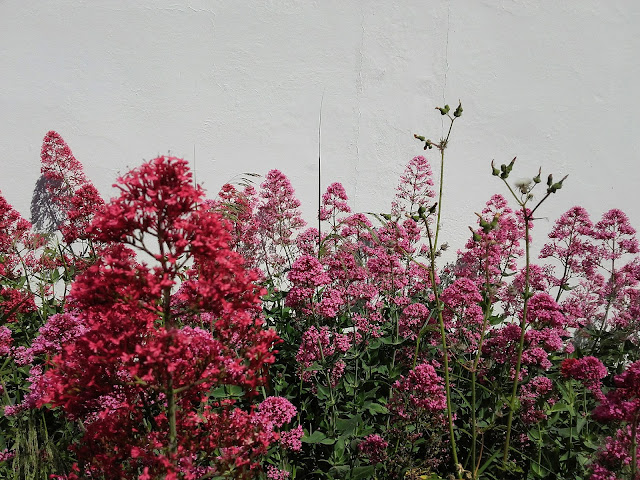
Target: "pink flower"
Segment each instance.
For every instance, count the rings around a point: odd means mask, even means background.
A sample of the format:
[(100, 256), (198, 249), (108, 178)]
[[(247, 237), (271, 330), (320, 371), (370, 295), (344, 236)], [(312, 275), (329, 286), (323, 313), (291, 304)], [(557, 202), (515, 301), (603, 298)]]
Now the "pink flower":
[[(601, 402), (593, 412), (593, 417), (600, 421), (623, 421), (632, 422), (636, 421), (637, 416), (640, 411), (640, 361), (636, 361), (627, 367), (623, 373), (614, 377), (616, 388), (609, 391)], [(594, 367), (589, 368), (584, 375), (597, 375), (602, 372), (602, 367)]]
[(284, 470), (279, 469), (272, 465), (267, 466), (267, 480), (285, 480), (290, 477), (290, 473)]
[(337, 218), (339, 214), (352, 212), (347, 202), (348, 198), (344, 187), (339, 183), (333, 183), (328, 187), (326, 192), (322, 195), (322, 204), (319, 215), (320, 220), (326, 221), (331, 219), (334, 227), (337, 223)]
[(416, 339), (418, 334), (427, 322), (434, 323), (435, 319), (431, 317), (429, 309), (424, 305), (420, 303), (413, 303), (404, 308), (398, 322), (399, 332), (404, 338)]
[(288, 268), (293, 259), (291, 249), (294, 244), (294, 233), (305, 226), (306, 222), (302, 218), (299, 208), (301, 204), (295, 196), (295, 192), (288, 178), (278, 170), (270, 170), (261, 186), (260, 199), (255, 218), (259, 225), (259, 231), (262, 236), (262, 247), (265, 255), (264, 262), (269, 273), (276, 277), (284, 271), (285, 263)]
[(262, 424), (270, 426), (269, 430), (271, 430), (275, 427), (281, 427), (285, 424), (290, 422), (295, 416), (297, 412), (296, 407), (291, 404), (288, 400), (283, 397), (275, 397), (268, 397), (259, 404), (258, 409), (259, 418)]
[(432, 171), (428, 161), (422, 156), (415, 156), (407, 165), (404, 172), (400, 178), (400, 183), (397, 188), (396, 198), (392, 205), (392, 210), (393, 214), (399, 216), (405, 212), (410, 215), (416, 214), (420, 206), (427, 208), (431, 206), (435, 193), (433, 186)]
[(388, 442), (384, 440), (384, 438), (377, 434), (371, 434), (363, 439), (358, 445), (359, 451), (364, 455), (369, 458), (370, 463), (374, 465), (383, 461), (387, 458), (386, 449), (388, 446)]
[(446, 398), (444, 388), (444, 382), (442, 378), (438, 376), (433, 366), (428, 363), (423, 363), (418, 365), (405, 376), (401, 376), (400, 380), (396, 381), (393, 386), (393, 395), (389, 403), (389, 410), (403, 418), (409, 418), (417, 411), (424, 410), (433, 413), (442, 414), (446, 407)]
[(325, 272), (323, 266), (316, 257), (308, 255), (304, 255), (295, 260), (288, 274), (289, 280), (295, 285), (299, 285), (316, 287), (330, 283), (331, 279)]
[(4, 326), (0, 326), (0, 355), (4, 356), (9, 354), (11, 350), (12, 338), (12, 334), (9, 328)]
[(42, 173), (47, 181), (46, 188), (54, 204), (59, 208), (63, 218), (60, 228), (66, 242), (70, 243), (78, 239), (84, 239), (87, 235), (87, 229), (94, 215), (104, 207), (104, 202), (94, 185), (87, 179), (83, 171), (82, 164), (76, 160), (67, 144), (57, 132), (49, 131), (44, 138), (41, 151)]
[(457, 277), (467, 278), (479, 284), (485, 283), (488, 274), (490, 283), (498, 287), (503, 285), (505, 277), (513, 273), (517, 267), (517, 261), (524, 253), (520, 243), (524, 240), (524, 223), (520, 215), (515, 214), (508, 206), (507, 201), (500, 195), (494, 195), (487, 203), (480, 216), (482, 220), (491, 224), (495, 221), (495, 227), (487, 232), (481, 227), (473, 231), (473, 236), (468, 240), (464, 250), (458, 251), (458, 259), (454, 270)]
[(16, 456), (14, 451), (10, 451), (6, 448), (2, 451), (0, 451), (0, 462), (4, 462), (12, 459)]
[(280, 443), (283, 447), (292, 451), (300, 451), (302, 447), (301, 439), (304, 433), (301, 425), (293, 429), (288, 431), (280, 432)]
[(567, 211), (558, 219), (549, 235), (551, 241), (542, 248), (539, 258), (555, 258), (562, 264), (563, 272), (562, 277), (553, 277), (553, 283), (557, 286), (566, 287), (573, 276), (587, 276), (593, 274), (595, 266), (595, 257), (596, 249), (591, 239), (593, 235), (593, 225), (586, 210), (582, 207), (576, 206)]

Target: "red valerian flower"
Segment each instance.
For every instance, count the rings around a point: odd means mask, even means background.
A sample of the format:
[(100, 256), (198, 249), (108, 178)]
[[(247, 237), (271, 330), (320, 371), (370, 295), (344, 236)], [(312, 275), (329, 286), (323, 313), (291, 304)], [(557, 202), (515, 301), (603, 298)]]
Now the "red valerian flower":
[(62, 215), (62, 224), (58, 226), (67, 243), (86, 238), (87, 234), (86, 230), (95, 214), (103, 207), (104, 202), (94, 185), (85, 176), (82, 165), (74, 156), (63, 138), (56, 131), (49, 131), (44, 138), (41, 151), (42, 173), (46, 180), (46, 189), (52, 201)]
[(383, 461), (386, 459), (386, 449), (388, 446), (388, 442), (381, 436), (377, 434), (371, 434), (366, 437), (358, 444), (358, 448), (362, 454), (368, 457), (370, 461), (374, 465)]
[[(107, 479), (139, 475), (193, 478), (233, 472), (234, 478), (251, 478), (270, 442), (277, 442), (277, 436), (265, 434), (267, 426), (257, 420), (258, 411), (245, 409), (223, 393), (212, 395), (220, 386), (236, 386), (249, 405), (256, 388), (265, 384), (266, 367), (274, 361), (273, 347), (279, 339), (273, 330), (265, 329), (259, 311), (259, 296), (263, 291), (253, 284), (256, 275), (245, 270), (242, 257), (228, 248), (229, 233), (219, 216), (202, 207), (202, 190), (194, 186), (185, 160), (161, 156), (124, 175), (117, 186), (122, 193), (97, 214), (87, 232), (91, 239), (106, 243), (102, 258), (75, 281), (67, 302), (68, 312), (83, 328), (64, 343), (42, 380), (47, 389), (38, 403), (62, 407), (70, 418), (81, 420), (85, 428), (82, 443), (75, 446), (81, 469), (103, 473)], [(151, 266), (140, 262), (136, 254), (153, 262)]]

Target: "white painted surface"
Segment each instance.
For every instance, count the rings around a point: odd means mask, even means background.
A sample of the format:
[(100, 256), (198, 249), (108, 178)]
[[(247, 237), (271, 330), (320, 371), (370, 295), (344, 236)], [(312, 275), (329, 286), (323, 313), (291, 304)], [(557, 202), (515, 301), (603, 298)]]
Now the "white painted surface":
[(562, 191), (541, 211), (552, 218), (576, 203), (586, 206), (596, 221), (603, 211), (617, 206), (627, 212), (636, 228), (640, 228), (640, 94), (640, 2), (633, 0), (512, 0), (492, 1), (430, 0), (378, 1), (226, 0), (89, 0), (0, 0), (0, 191), (28, 218), (31, 193), (38, 175), (41, 137), (52, 128), (62, 135), (106, 198), (118, 173), (158, 154), (170, 153), (193, 160), (195, 146), (197, 178), (212, 194), (237, 174), (279, 168), (290, 177), (303, 203), (306, 218), (312, 220), (315, 212), (318, 117), (323, 94), (322, 150), (323, 184), (342, 180), (356, 210), (388, 211), (397, 176), (411, 157), (422, 152), (413, 132), (438, 139), (443, 123), (433, 107), (462, 99), (465, 110), (454, 131), (448, 155), (444, 234), (458, 248), (467, 236), (466, 227), (491, 193), (505, 190), (490, 174), (489, 162), (519, 158), (515, 176), (533, 176), (541, 164), (545, 173), (571, 174)]

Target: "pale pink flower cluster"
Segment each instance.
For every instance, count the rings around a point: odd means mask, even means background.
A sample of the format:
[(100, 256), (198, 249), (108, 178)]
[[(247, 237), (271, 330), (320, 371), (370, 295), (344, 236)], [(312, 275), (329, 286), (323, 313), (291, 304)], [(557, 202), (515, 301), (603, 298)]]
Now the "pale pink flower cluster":
[(455, 269), (456, 277), (470, 279), (481, 285), (488, 283), (496, 288), (502, 287), (507, 277), (517, 270), (517, 260), (524, 253), (521, 244), (524, 238), (524, 223), (520, 215), (515, 214), (508, 206), (508, 202), (500, 195), (495, 194), (490, 198), (480, 215), (483, 221), (496, 223), (495, 228), (487, 231), (480, 227), (472, 232), (478, 239), (470, 238), (466, 245), (464, 250), (459, 251)]
[(278, 170), (272, 170), (267, 173), (259, 194), (260, 200), (255, 218), (259, 223), (259, 228), (264, 256), (263, 261), (270, 275), (277, 277), (283, 273), (285, 269), (290, 267), (293, 260), (293, 253), (292, 249), (295, 245), (294, 236), (298, 229), (304, 227), (306, 223), (302, 218), (299, 208), (301, 204), (295, 196), (295, 192), (288, 178)]
[(400, 183), (397, 189), (396, 198), (392, 205), (392, 213), (398, 217), (405, 213), (412, 215), (416, 214), (419, 207), (423, 206), (426, 210), (432, 205), (435, 194), (431, 167), (428, 161), (422, 156), (416, 156), (409, 162), (400, 178)]
[(336, 182), (330, 185), (322, 197), (322, 204), (319, 215), (321, 221), (325, 221), (329, 220), (334, 228), (338, 222), (338, 216), (341, 214), (351, 213), (351, 210), (347, 202), (348, 198), (345, 190), (342, 184)]

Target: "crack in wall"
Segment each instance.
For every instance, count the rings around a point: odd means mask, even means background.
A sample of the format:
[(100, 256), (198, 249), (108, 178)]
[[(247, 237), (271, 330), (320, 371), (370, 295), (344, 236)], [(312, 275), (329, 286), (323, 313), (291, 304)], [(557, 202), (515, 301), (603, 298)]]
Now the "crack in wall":
[(356, 150), (355, 175), (353, 199), (357, 202), (358, 196), (359, 161), (360, 157), (359, 145), (360, 135), (360, 127), (362, 112), (360, 107), (363, 90), (363, 79), (362, 72), (363, 68), (364, 52), (365, 20), (365, 8), (362, 9), (361, 24), (361, 34), (359, 50), (359, 55), (357, 61), (356, 95), (357, 101), (357, 114), (355, 146)]
[[(446, 95), (447, 79), (449, 67), (448, 57), (449, 41), (450, 26), (451, 8), (451, 0), (447, 0), (447, 26), (446, 30), (445, 51), (445, 60), (444, 77), (442, 98), (443, 100), (443, 107), (446, 103)], [(444, 136), (444, 116), (441, 119), (441, 136)]]

